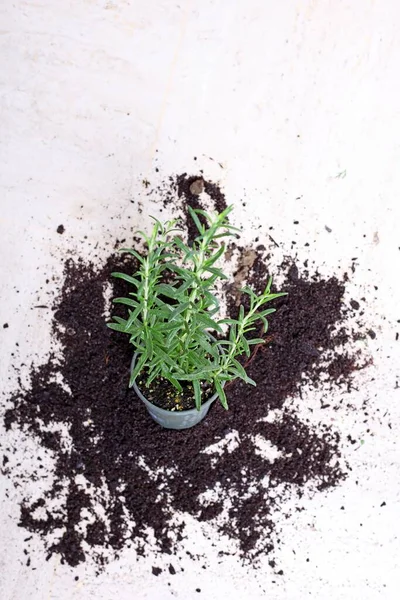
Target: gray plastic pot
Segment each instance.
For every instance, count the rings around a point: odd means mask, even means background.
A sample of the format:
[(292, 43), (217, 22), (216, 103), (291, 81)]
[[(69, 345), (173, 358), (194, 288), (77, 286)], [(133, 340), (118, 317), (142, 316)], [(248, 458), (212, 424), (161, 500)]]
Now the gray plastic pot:
[[(196, 425), (205, 418), (212, 404), (218, 397), (217, 392), (201, 406), (200, 410), (194, 409), (174, 412), (166, 410), (156, 406), (148, 401), (134, 382), (132, 386), (138, 397), (142, 400), (151, 416), (158, 424), (165, 428), (178, 430), (190, 428)], [(131, 365), (131, 372), (133, 371), (136, 361), (137, 354), (135, 352)]]

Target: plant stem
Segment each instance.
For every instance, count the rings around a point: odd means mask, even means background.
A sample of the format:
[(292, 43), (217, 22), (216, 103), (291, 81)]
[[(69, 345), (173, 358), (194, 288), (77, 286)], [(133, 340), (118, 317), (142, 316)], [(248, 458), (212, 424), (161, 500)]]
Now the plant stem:
[[(188, 327), (193, 311), (195, 302), (197, 298), (200, 287), (199, 283), (204, 270), (203, 265), (206, 251), (208, 244), (208, 240), (204, 237), (201, 242), (198, 252), (193, 257), (195, 281), (189, 297), (189, 306), (184, 314), (184, 321)], [(184, 353), (186, 351), (188, 346), (189, 332), (187, 329), (183, 334), (182, 339)]]

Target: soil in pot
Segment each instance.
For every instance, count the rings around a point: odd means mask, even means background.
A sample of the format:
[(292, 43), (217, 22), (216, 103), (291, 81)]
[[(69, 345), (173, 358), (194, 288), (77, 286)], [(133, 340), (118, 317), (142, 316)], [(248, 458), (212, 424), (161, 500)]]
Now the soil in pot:
[[(178, 391), (169, 381), (161, 377), (157, 378), (147, 387), (146, 382), (146, 371), (139, 374), (136, 380), (136, 384), (146, 399), (154, 405), (167, 411), (178, 412), (196, 408), (193, 389), (192, 385), (182, 382), (182, 392)], [(205, 382), (201, 384), (202, 390), (202, 405), (212, 396), (214, 391), (211, 385)]]

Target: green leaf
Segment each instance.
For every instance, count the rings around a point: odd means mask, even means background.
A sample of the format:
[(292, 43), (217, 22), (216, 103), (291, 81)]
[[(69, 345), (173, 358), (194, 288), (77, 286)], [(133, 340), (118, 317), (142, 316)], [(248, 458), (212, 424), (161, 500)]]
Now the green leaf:
[(203, 225), (201, 223), (196, 213), (197, 211), (193, 209), (192, 208), (192, 207), (188, 205), (188, 210), (192, 219), (194, 222), (198, 230), (201, 235), (204, 235), (205, 229)]
[(177, 265), (172, 262), (169, 262), (165, 264), (165, 268), (167, 268), (172, 271), (178, 275), (182, 277), (186, 277), (187, 273), (185, 269)]
[(225, 251), (225, 247), (224, 245), (220, 245), (222, 246), (211, 256), (205, 261), (204, 265), (205, 267), (209, 267), (213, 265), (221, 256), (224, 252)]
[(204, 327), (212, 329), (219, 332), (223, 332), (219, 324), (205, 314), (195, 314), (194, 317), (196, 321), (196, 322), (201, 323)]
[(191, 288), (195, 282), (194, 278), (190, 277), (183, 283), (177, 289), (177, 293), (179, 296), (183, 296), (184, 292)]
[(249, 344), (246, 338), (243, 336), (241, 340), (241, 342), (243, 346), (244, 351), (246, 354), (246, 356), (248, 356), (250, 355), (250, 351)]
[(199, 381), (195, 380), (194, 382), (193, 380), (193, 386), (194, 390), (195, 400), (196, 409), (199, 411), (201, 407), (201, 389)]
[(220, 401), (223, 407), (227, 410), (228, 410), (228, 405), (226, 396), (223, 388), (221, 384), (218, 380), (219, 379), (215, 379), (214, 382), (215, 387)]
[(232, 358), (231, 360), (237, 371), (242, 379), (247, 380), (248, 378), (247, 374), (243, 367), (236, 359)]
[(171, 382), (174, 387), (180, 392), (184, 391), (181, 385), (177, 379), (170, 375), (168, 375), (167, 380)]
[(167, 284), (161, 283), (157, 285), (156, 289), (157, 293), (173, 299), (176, 299), (179, 294), (178, 295), (178, 291), (174, 286)]
[(157, 346), (153, 349), (155, 354), (158, 358), (162, 358), (163, 362), (164, 362), (171, 367), (176, 367), (176, 364), (170, 357), (160, 346)]
[(218, 311), (219, 309), (219, 302), (217, 298), (213, 294), (206, 290), (203, 290), (203, 292), (204, 296), (207, 301), (207, 303), (211, 306), (213, 305)]
[(126, 319), (124, 319), (118, 316), (114, 315), (113, 317), (114, 321), (115, 321), (120, 324), (124, 324), (125, 326), (126, 322)]
[(190, 302), (185, 302), (183, 303), (178, 305), (171, 313), (169, 318), (172, 320), (176, 319), (177, 316), (188, 309), (190, 305)]
[(125, 333), (125, 326), (115, 323), (107, 323), (107, 327), (111, 329), (116, 331)]
[(268, 302), (277, 298), (288, 295), (288, 293), (280, 292), (282, 293), (279, 293), (269, 294), (266, 298), (263, 303)]
[(249, 340), (247, 340), (248, 345), (252, 345), (261, 344), (265, 343), (265, 340), (262, 338), (253, 338)]
[(272, 309), (267, 309), (259, 312), (254, 315), (259, 317), (262, 316), (264, 317), (277, 311), (276, 310), (275, 308), (274, 308), (270, 308)]
[(146, 352), (147, 354), (149, 359), (151, 359), (153, 355), (153, 343), (151, 333), (150, 333), (147, 331), (145, 331), (144, 342), (145, 340)]
[(219, 269), (212, 267), (208, 267), (205, 269), (208, 273), (209, 272), (216, 276), (217, 278), (225, 280), (229, 278), (223, 273), (221, 269)]
[(239, 322), (238, 321), (230, 318), (225, 318), (223, 319), (218, 321), (219, 324), (224, 324), (235, 325)]
[(143, 231), (139, 230), (137, 232), (136, 230), (136, 235), (141, 235), (139, 236), (143, 237), (147, 244), (150, 241), (148, 236)]
[(122, 279), (138, 287), (140, 283), (137, 279), (132, 276), (123, 273), (115, 272), (114, 272), (110, 274), (114, 277)]
[(221, 346), (227, 346), (231, 347), (235, 345), (232, 341), (226, 340), (218, 340), (218, 345)]
[(136, 362), (135, 367), (131, 374), (130, 378), (129, 387), (132, 387), (133, 384), (136, 379), (136, 378), (141, 371), (145, 364), (147, 360), (147, 353), (145, 352), (140, 356), (139, 356)]
[(114, 298), (113, 301), (115, 303), (123, 304), (134, 308), (138, 306), (138, 302), (135, 300), (130, 299), (121, 297), (122, 298)]
[(142, 306), (140, 305), (130, 314), (126, 324), (126, 328), (127, 330), (130, 329), (133, 324), (136, 320), (138, 316), (141, 312), (142, 310)]
[(263, 325), (263, 332), (266, 333), (268, 329), (269, 324), (266, 318), (262, 316), (260, 316), (261, 321), (262, 319)]
[(144, 258), (138, 252), (133, 249), (129, 248), (123, 248), (119, 251), (122, 252), (128, 253), (134, 256), (139, 262), (143, 264), (144, 262)]
[(264, 291), (262, 295), (265, 296), (269, 294), (272, 284), (272, 277), (270, 276), (268, 280), (268, 282)]
[(158, 377), (161, 371), (161, 367), (157, 366), (156, 367), (152, 369), (150, 374), (148, 378), (147, 379), (146, 384), (149, 385)]
[(195, 372), (182, 375), (183, 376), (179, 375), (179, 379), (187, 381), (201, 380), (209, 378), (209, 374), (216, 371), (216, 366), (211, 366), (213, 367), (205, 367)]
[(210, 343), (206, 340), (205, 336), (201, 333), (198, 337), (197, 341), (200, 346), (209, 354), (214, 358), (218, 358), (218, 351), (216, 345)]
[(174, 242), (177, 247), (186, 255), (191, 254), (191, 249), (177, 236), (174, 237)]

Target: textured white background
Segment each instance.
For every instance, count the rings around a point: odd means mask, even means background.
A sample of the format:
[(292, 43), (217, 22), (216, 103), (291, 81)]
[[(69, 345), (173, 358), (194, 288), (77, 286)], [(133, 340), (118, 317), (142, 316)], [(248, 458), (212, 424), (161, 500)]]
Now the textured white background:
[[(39, 0), (2, 0), (0, 10), (0, 147), (1, 223), (0, 326), (7, 321), (11, 327), (0, 330), (1, 355), (0, 372), (3, 389), (12, 388), (10, 364), (15, 341), (20, 342), (22, 359), (48, 349), (48, 317), (30, 309), (48, 274), (61, 274), (60, 258), (78, 247), (87, 255), (109, 235), (115, 238), (140, 220), (133, 199), (143, 201), (142, 179), (160, 177), (201, 167), (207, 175), (221, 182), (230, 200), (238, 204), (236, 218), (249, 238), (260, 223), (262, 240), (270, 224), (283, 249), (296, 239), (300, 257), (315, 259), (325, 274), (342, 273), (357, 256), (359, 265), (353, 280), (354, 293), (368, 297), (368, 318), (379, 336), (366, 350), (374, 355), (375, 366), (361, 377), (361, 390), (355, 401), (368, 397), (373, 408), (368, 425), (360, 415), (331, 414), (330, 419), (343, 431), (366, 439), (361, 449), (347, 451), (354, 469), (348, 481), (332, 493), (315, 497), (304, 512), (283, 523), (281, 561), (285, 576), (277, 577), (264, 564), (258, 574), (244, 569), (232, 557), (219, 564), (215, 551), (194, 522), (189, 547), (207, 550), (209, 570), (188, 562), (184, 574), (152, 576), (151, 567), (157, 560), (137, 562), (128, 552), (97, 579), (90, 565), (72, 572), (55, 558), (45, 562), (40, 542), (31, 562), (35, 572), (25, 567), (23, 538), (28, 534), (17, 527), (19, 494), (4, 496), (9, 484), (4, 478), (1, 485), (0, 600), (94, 599), (188, 599), (353, 600), (397, 599), (400, 594), (400, 458), (398, 442), (400, 391), (394, 389), (400, 366), (396, 329), (399, 333), (400, 193), (400, 4), (395, 0), (191, 0)], [(25, 462), (34, 448), (20, 443)], [(62, 237), (55, 232), (61, 222), (67, 230)], [(237, 202), (243, 197), (248, 205), (244, 208)]]

